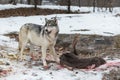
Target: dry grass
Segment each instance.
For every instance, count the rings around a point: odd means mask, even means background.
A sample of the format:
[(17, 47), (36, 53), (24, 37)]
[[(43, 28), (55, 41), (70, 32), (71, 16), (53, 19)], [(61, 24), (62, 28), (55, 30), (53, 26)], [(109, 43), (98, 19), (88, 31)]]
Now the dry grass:
[[(0, 10), (0, 17), (4, 17), (17, 16), (26, 16), (39, 15), (43, 15), (56, 14), (63, 14), (64, 12), (64, 14), (68, 12), (65, 10), (49, 9), (43, 9), (37, 8), (37, 10), (34, 10), (34, 8), (15, 8), (17, 9), (12, 9)], [(74, 13), (75, 13), (75, 12), (74, 11)]]
[(115, 48), (120, 48), (120, 35), (117, 35), (115, 38), (115, 45), (114, 43)]
[(106, 74), (108, 73), (104, 74), (104, 75), (102, 80), (120, 80), (120, 68), (116, 69), (115, 71), (115, 69), (110, 71), (110, 73)]

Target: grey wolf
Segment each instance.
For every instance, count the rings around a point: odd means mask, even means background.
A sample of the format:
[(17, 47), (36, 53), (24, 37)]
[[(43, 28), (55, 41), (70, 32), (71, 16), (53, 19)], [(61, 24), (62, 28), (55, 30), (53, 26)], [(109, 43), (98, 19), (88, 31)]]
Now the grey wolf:
[(30, 43), (30, 52), (32, 51), (33, 47), (33, 45), (40, 46), (41, 46), (42, 56), (43, 65), (44, 67), (47, 66), (46, 59), (45, 61), (46, 55), (46, 51), (49, 47), (50, 52), (54, 57), (55, 60), (58, 61), (57, 59), (57, 55), (56, 55), (54, 46), (55, 46), (59, 30), (58, 25), (57, 19), (55, 18), (49, 20), (47, 19), (45, 19), (45, 23), (46, 22), (44, 26), (31, 23), (27, 23), (23, 25), (20, 29), (19, 36), (19, 43), (20, 55), (21, 53), (20, 58), (22, 61), (23, 57), (23, 52), (27, 43)]

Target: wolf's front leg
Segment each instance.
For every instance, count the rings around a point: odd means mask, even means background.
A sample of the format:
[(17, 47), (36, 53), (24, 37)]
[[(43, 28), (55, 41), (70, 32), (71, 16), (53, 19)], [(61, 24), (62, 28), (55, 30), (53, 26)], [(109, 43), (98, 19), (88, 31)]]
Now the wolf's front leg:
[(60, 61), (56, 53), (55, 54), (55, 50), (54, 46), (50, 46), (49, 49), (50, 49), (50, 53), (53, 55), (54, 59), (58, 64)]
[(47, 47), (44, 46), (43, 48), (43, 46), (41, 47), (42, 51), (42, 59), (44, 68), (48, 68), (48, 66), (46, 60), (46, 53)]

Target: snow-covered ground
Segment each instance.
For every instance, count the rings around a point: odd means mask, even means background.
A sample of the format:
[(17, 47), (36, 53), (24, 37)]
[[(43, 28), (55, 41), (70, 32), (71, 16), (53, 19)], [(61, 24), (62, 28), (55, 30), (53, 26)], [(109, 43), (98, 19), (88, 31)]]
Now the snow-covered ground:
[(14, 62), (13, 62), (11, 67), (14, 68), (12, 73), (8, 76), (7, 77), (3, 77), (2, 80), (82, 80), (80, 79), (85, 80), (101, 80), (102, 76), (102, 71), (91, 71), (77, 70), (71, 71), (67, 69), (63, 68), (65, 69), (56, 70), (52, 69), (46, 70), (40, 70), (39, 67), (37, 67), (27, 68), (20, 64), (18, 64)]
[[(73, 33), (90, 34), (96, 34), (103, 35), (112, 36), (120, 34), (120, 25), (119, 20), (120, 22), (120, 17), (116, 17), (113, 15), (109, 13), (110, 14), (106, 14), (100, 13), (101, 14), (94, 13), (90, 13), (92, 14), (58, 14), (43, 16), (37, 16), (21, 17), (12, 17), (4, 18), (0, 18), (0, 23), (1, 25), (0, 30), (1, 28), (0, 34), (2, 34), (8, 32), (15, 31), (19, 31), (19, 29), (23, 24), (28, 23), (33, 23), (43, 25), (45, 24), (45, 18), (51, 18), (57, 16), (58, 18), (58, 22), (60, 30), (60, 33), (70, 34)], [(88, 30), (86, 31), (81, 31), (85, 29), (86, 29)]]
[[(87, 34), (95, 34), (108, 36), (112, 36), (120, 34), (120, 17), (115, 17), (115, 14), (120, 13), (120, 8), (115, 8), (114, 12), (113, 13), (105, 12), (100, 12), (92, 13), (92, 8), (88, 8), (82, 7), (84, 8), (80, 8), (80, 12), (81, 11), (91, 11), (91, 13), (87, 14), (57, 14), (42, 16), (44, 15), (36, 16), (21, 17), (16, 17), (0, 18), (0, 45), (9, 47), (14, 50), (9, 51), (12, 53), (17, 53), (16, 51), (18, 44), (18, 43), (13, 40), (9, 39), (8, 37), (2, 36), (2, 34), (14, 31), (19, 31), (20, 28), (23, 24), (28, 23), (33, 23), (43, 25), (45, 24), (45, 18), (47, 18), (49, 19), (53, 17), (57, 16), (59, 26), (60, 30), (60, 34), (70, 34), (74, 33)], [(56, 70), (52, 69), (44, 71), (39, 69), (39, 67), (28, 68), (23, 66), (23, 63), (18, 63), (14, 61), (10, 61), (10, 66), (7, 67), (12, 67), (12, 73), (11, 73), (6, 77), (0, 78), (0, 80), (101, 80), (102, 78), (103, 72), (101, 71), (93, 71), (77, 70), (71, 71), (66, 69)], [(13, 8), (26, 7), (34, 7), (31, 5), (24, 5), (18, 4), (17, 6), (8, 4), (9, 5), (0, 5), (0, 10)], [(62, 9), (66, 9), (66, 7), (64, 5), (63, 7), (59, 6), (38, 6), (42, 8)], [(80, 7), (72, 7), (72, 10), (78, 10), (79, 8)], [(115, 61), (120, 62), (119, 58)], [(1, 64), (0, 67), (2, 67)], [(108, 72), (107, 70), (106, 72)]]
[[(60, 34), (73, 34), (77, 33), (84, 34), (95, 34), (109, 36), (119, 35), (120, 33), (120, 17), (116, 17), (110, 13), (106, 14), (100, 13), (101, 14), (96, 13), (92, 13), (90, 14), (58, 14), (43, 16), (36, 16), (20, 17), (12, 17), (4, 18), (0, 18), (0, 34), (8, 33), (9, 32), (16, 31), (18, 32), (21, 26), (26, 23), (33, 23), (41, 25), (44, 25), (45, 23), (45, 18), (48, 18), (49, 19), (56, 16), (58, 17), (58, 21), (60, 32)], [(2, 39), (6, 39), (6, 37), (2, 37)]]
[[(20, 17), (12, 17), (4, 18), (0, 18), (0, 23), (1, 25), (0, 30), (1, 28), (0, 34), (1, 34), (12, 31), (19, 31), (19, 29), (23, 24), (28, 23), (34, 23), (42, 25), (44, 25), (45, 19), (46, 18), (58, 17), (58, 22), (60, 30), (60, 33), (70, 34), (73, 33), (90, 34), (96, 34), (110, 36), (116, 35), (120, 34), (120, 25), (119, 20), (120, 22), (120, 17), (116, 17), (114, 16), (120, 12), (120, 8), (114, 8), (114, 9), (113, 13), (105, 12), (98, 12), (94, 13), (92, 12), (92, 8), (82, 7), (81, 8), (74, 6), (73, 6), (70, 8), (74, 11), (80, 9), (80, 11), (84, 11), (86, 12), (91, 11), (91, 13), (89, 14), (56, 14), (44, 16), (36, 16)], [(33, 5), (29, 5), (19, 4), (17, 6), (9, 4), (7, 5), (0, 5), (0, 10), (13, 8), (26, 7), (33, 7)], [(66, 6), (58, 6), (45, 5), (41, 6), (37, 6), (40, 8), (44, 8), (57, 9), (66, 9)], [(85, 30), (87, 31), (84, 31)]]

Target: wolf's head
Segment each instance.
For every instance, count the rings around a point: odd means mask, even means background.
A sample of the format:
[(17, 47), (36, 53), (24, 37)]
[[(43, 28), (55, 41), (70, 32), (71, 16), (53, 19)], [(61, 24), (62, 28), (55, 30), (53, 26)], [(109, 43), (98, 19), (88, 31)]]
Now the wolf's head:
[(45, 31), (50, 37), (54, 39), (58, 34), (59, 32), (58, 23), (56, 17), (55, 18), (49, 19), (49, 20), (45, 18), (45, 21), (46, 23), (44, 27), (45, 27)]
[(45, 26), (52, 26), (50, 27), (54, 26), (58, 26), (58, 23), (56, 17), (53, 18), (48, 20), (49, 19), (45, 18)]

